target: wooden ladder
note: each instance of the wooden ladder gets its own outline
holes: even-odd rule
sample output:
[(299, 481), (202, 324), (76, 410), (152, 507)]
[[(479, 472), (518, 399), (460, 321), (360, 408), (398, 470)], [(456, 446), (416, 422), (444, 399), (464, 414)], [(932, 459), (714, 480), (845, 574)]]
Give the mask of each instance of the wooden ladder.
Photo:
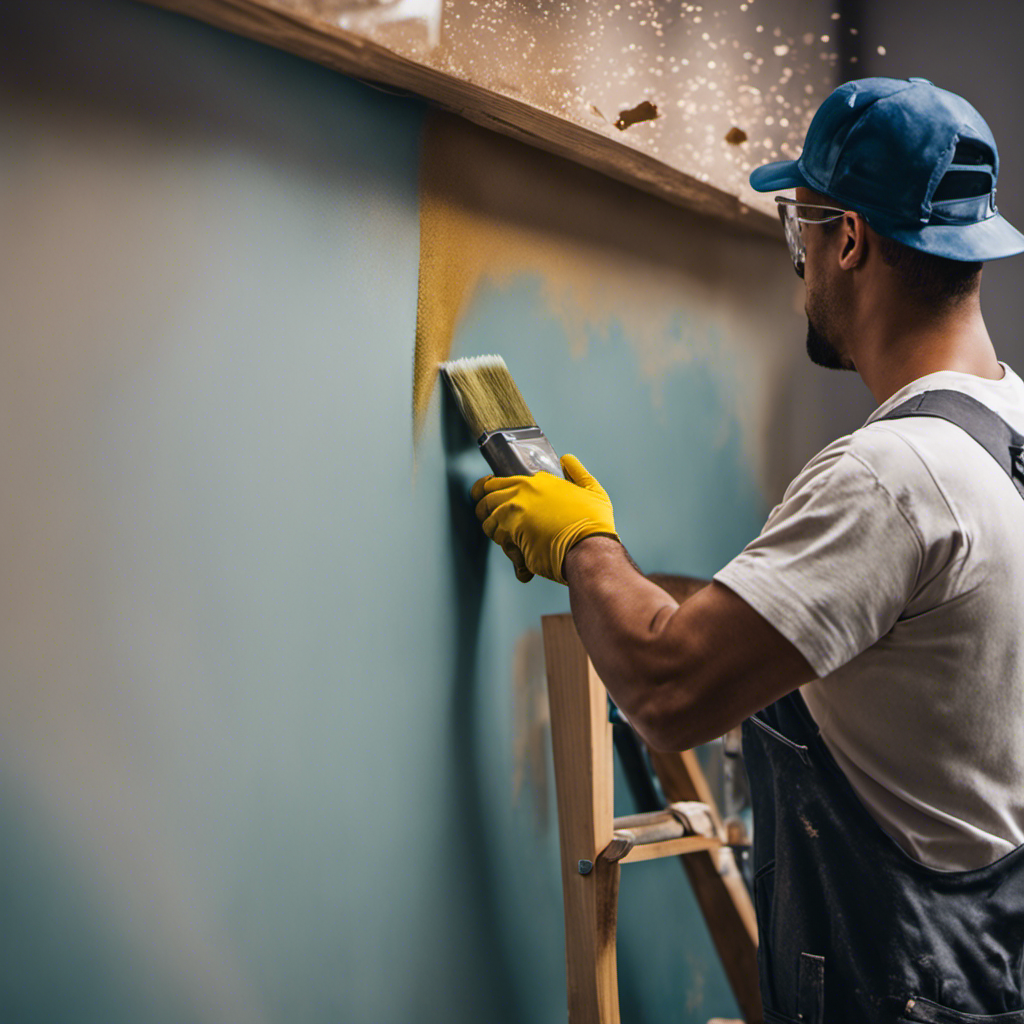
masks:
[(679, 854), (740, 1009), (748, 1024), (763, 1021), (756, 962), (757, 930), (754, 908), (729, 846), (723, 844), (724, 830), (717, 808), (694, 752), (668, 754), (650, 751), (651, 761), (670, 806), (661, 812), (614, 819), (613, 788), (613, 744), (606, 692), (578, 636), (570, 613), (542, 616), (551, 720), (564, 899), (569, 1024), (616, 1024), (620, 1023), (616, 963), (616, 925), (620, 864)]

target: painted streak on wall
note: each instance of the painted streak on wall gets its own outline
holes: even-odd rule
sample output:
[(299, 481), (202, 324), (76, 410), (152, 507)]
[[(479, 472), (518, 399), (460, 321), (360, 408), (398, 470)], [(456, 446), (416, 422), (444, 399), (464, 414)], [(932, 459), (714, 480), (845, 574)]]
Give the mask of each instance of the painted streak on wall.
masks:
[[(463, 754), (475, 781), (466, 794), (489, 850), (518, 851), (494, 876), (494, 916), (515, 959), (522, 1010), (540, 1011), (527, 995), (530, 977), (551, 979), (550, 915), (538, 897), (538, 862), (553, 857), (557, 838), (541, 826), (550, 782), (525, 769), (545, 722), (539, 701), (528, 714), (533, 690), (525, 663), (539, 613), (566, 609), (565, 593), (541, 580), (522, 587), (499, 550), (481, 541), (467, 496), (472, 480), (487, 471), (470, 438), (453, 422), (446, 391), (430, 404), (439, 359), (495, 351), (505, 356), (528, 402), (557, 449), (577, 452), (608, 488), (616, 505), (617, 527), (642, 567), (708, 576), (758, 530), (778, 474), (767, 435), (789, 415), (788, 389), (802, 360), (802, 322), (793, 307), (798, 284), (782, 245), (733, 233), (567, 163), (448, 117), (432, 116), (425, 132), (421, 179), (421, 249), (417, 347), (413, 381), (414, 413), (421, 427), (417, 487), (442, 448), (450, 484), (455, 548), (468, 554), (460, 574), (467, 596), (461, 615), (476, 684), (466, 684), (468, 741)], [(619, 929), (620, 982), (625, 1020), (655, 1021), (671, 1013), (688, 1020), (733, 1009), (720, 969), (677, 863), (655, 863), (624, 872)], [(530, 778), (528, 799), (510, 814), (493, 795), (506, 789), (510, 759), (514, 784)], [(508, 682), (512, 682), (513, 737), (484, 743), (504, 716)], [(537, 915), (532, 929), (522, 907)]]
[(544, 306), (564, 328), (573, 359), (584, 359), (591, 345), (621, 328), (654, 408), (664, 407), (666, 381), (693, 362), (730, 367), (729, 407), (742, 423), (744, 452), (768, 498), (779, 493), (790, 466), (778, 467), (778, 445), (773, 436), (789, 415), (787, 383), (804, 359), (794, 307), (802, 307), (803, 286), (793, 275), (782, 245), (726, 229), (563, 160), (444, 114), (433, 114), (426, 123), (420, 179), (421, 245), (417, 339), (413, 379), (413, 415), (418, 430), (425, 420), (440, 360), (476, 352), (452, 347), (456, 329), (481, 284), (505, 289), (518, 277), (534, 275), (540, 283)]
[(543, 641), (540, 629), (529, 629), (520, 636), (515, 645), (512, 668), (514, 773), (512, 787), (512, 799), (514, 807), (522, 800), (526, 789), (532, 790), (532, 801), (538, 830), (543, 833), (549, 824), (550, 788), (548, 782), (548, 758), (550, 750), (550, 710), (547, 693)]

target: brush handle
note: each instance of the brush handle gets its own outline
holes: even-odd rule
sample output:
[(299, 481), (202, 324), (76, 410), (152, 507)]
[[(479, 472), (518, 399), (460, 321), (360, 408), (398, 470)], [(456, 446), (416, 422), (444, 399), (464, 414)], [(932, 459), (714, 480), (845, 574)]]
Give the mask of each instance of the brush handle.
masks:
[[(538, 426), (495, 431), (482, 435), (477, 441), (483, 455), (495, 474), (499, 476), (532, 475), (544, 471), (564, 477), (564, 473), (557, 455), (550, 443)], [(534, 574), (524, 567), (517, 567), (516, 576), (522, 582), (529, 582)]]
[(499, 476), (530, 475), (545, 471), (557, 476), (565, 477), (558, 456), (548, 440), (538, 426), (493, 431), (483, 435), (477, 441), (482, 453), (495, 474)]

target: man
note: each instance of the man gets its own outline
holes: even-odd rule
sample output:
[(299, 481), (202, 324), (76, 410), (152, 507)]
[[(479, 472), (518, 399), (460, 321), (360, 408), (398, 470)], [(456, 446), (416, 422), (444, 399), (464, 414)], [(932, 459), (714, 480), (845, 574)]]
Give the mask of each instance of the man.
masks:
[(1024, 252), (1024, 238), (995, 211), (996, 145), (984, 120), (966, 101), (925, 81), (874, 78), (846, 83), (825, 100), (809, 128), (801, 158), (756, 169), (750, 181), (761, 192), (796, 188), (795, 199), (778, 199), (794, 266), (805, 281), (809, 356), (821, 365), (858, 371), (880, 405), (864, 427), (826, 447), (794, 480), (758, 538), (683, 605), (637, 571), (616, 536), (609, 497), (573, 456), (563, 458), (568, 481), (549, 475), (481, 479), (472, 491), (484, 529), (517, 563), (568, 586), (577, 631), (614, 700), (652, 747), (682, 750), (720, 735), (744, 720), (744, 748), (754, 803), (755, 899), (760, 931), (759, 972), (767, 1022), (1024, 1022), (1024, 456), (1024, 383), (994, 352), (978, 303), (982, 261)]

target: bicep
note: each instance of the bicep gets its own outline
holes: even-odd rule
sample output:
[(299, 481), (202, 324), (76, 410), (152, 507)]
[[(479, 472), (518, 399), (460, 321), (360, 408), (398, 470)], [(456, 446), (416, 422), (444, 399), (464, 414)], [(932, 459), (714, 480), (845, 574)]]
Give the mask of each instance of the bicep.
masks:
[(713, 584), (684, 602), (669, 620), (659, 640), (652, 678), (657, 680), (650, 709), (660, 715), (658, 735), (667, 727), (674, 744), (700, 742), (720, 733), (800, 685), (833, 672), (888, 632), (905, 606), (918, 578), (923, 553), (920, 539), (889, 490), (859, 456), (849, 454), (830, 457), (806, 473), (770, 518), (764, 532), (716, 575)]
[(651, 709), (658, 721), (655, 731), (655, 745), (673, 749), (686, 749), (724, 734), (751, 714), (817, 676), (805, 657), (789, 640), (739, 596), (720, 582), (714, 581), (681, 604), (667, 622), (651, 652), (650, 672), (656, 682), (651, 695), (659, 706)]

